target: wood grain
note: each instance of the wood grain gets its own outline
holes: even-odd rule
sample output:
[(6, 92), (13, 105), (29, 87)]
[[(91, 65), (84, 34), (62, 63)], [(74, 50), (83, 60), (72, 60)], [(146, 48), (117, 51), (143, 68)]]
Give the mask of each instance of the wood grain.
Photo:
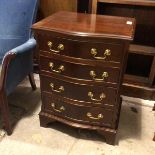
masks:
[(40, 0), (40, 10), (39, 8), (40, 15), (41, 17), (39, 18), (44, 18), (56, 12), (64, 10), (62, 11), (72, 11), (76, 12), (77, 10), (77, 0)]
[(37, 30), (42, 30), (44, 29), (49, 31), (53, 31), (65, 34), (67, 34), (75, 36), (87, 36), (96, 37), (115, 38), (119, 38), (127, 40), (133, 40), (135, 27), (135, 19), (133, 18), (124, 17), (104, 16), (100, 15), (96, 16), (95, 14), (86, 14), (69, 12), (61, 11), (63, 12), (59, 12), (36, 24), (34, 24), (32, 28), (39, 29)]
[[(106, 3), (107, 1), (107, 3), (120, 4), (136, 5), (143, 6), (155, 6), (155, 1), (153, 0), (98, 0), (98, 2), (102, 2)], [(97, 1), (95, 0), (94, 0), (92, 1)]]

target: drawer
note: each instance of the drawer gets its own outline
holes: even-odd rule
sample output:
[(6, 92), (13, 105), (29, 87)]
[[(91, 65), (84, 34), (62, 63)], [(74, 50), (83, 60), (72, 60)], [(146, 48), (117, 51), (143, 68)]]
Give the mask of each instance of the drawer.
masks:
[(90, 124), (102, 126), (114, 127), (115, 123), (114, 122), (114, 111), (111, 110), (98, 107), (83, 106), (71, 104), (68, 103), (63, 101), (62, 99), (58, 98), (53, 95), (48, 95), (50, 94), (43, 93), (42, 96), (43, 105), (44, 109), (48, 111), (48, 113), (53, 113), (51, 114), (59, 116), (73, 121), (77, 121), (77, 122)]
[(41, 70), (66, 76), (73, 78), (75, 78), (83, 80), (90, 80), (96, 82), (104, 82), (109, 83), (118, 84), (119, 78), (119, 69), (117, 68), (112, 67), (96, 66), (92, 64), (94, 63), (90, 64), (93, 66), (88, 65), (71, 63), (70, 62), (66, 62), (58, 60), (52, 58), (48, 58), (46, 57), (40, 56), (40, 68)]
[(77, 101), (84, 105), (92, 105), (99, 106), (112, 105), (114, 106), (116, 102), (117, 94), (117, 89), (111, 88), (113, 87), (98, 86), (73, 83), (68, 82), (60, 80), (46, 76), (40, 76), (41, 83), (41, 87), (42, 91), (49, 92), (49, 93), (59, 95), (66, 98)]
[(40, 50), (49, 52), (53, 54), (53, 53), (67, 56), (72, 57), (80, 58), (85, 59), (98, 60), (102, 61), (115, 62), (121, 62), (122, 59), (124, 54), (124, 49), (123, 44), (109, 43), (100, 42), (88, 41), (82, 41), (72, 40), (61, 38), (52, 37), (52, 35), (42, 34), (41, 33), (38, 37), (39, 47)]

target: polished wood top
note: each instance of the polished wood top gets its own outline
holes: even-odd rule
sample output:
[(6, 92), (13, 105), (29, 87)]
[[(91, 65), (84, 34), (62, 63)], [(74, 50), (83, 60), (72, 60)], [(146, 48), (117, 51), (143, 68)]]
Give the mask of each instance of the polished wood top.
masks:
[(121, 17), (107, 16), (92, 14), (87, 14), (68, 12), (58, 12), (33, 25), (32, 29), (45, 30), (52, 31), (71, 35), (82, 36), (101, 37), (114, 38), (133, 40), (134, 33), (135, 29), (135, 19), (133, 18)]

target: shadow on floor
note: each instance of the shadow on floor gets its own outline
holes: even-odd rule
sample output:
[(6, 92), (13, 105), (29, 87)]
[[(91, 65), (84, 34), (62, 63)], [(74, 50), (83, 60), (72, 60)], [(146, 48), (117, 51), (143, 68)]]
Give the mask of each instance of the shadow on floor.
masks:
[(142, 106), (138, 105), (137, 105), (130, 103), (123, 102), (121, 111), (120, 120), (119, 128), (118, 133), (118, 139), (120, 140), (129, 139), (127, 138), (137, 139), (141, 139), (141, 135), (142, 119)]
[(103, 142), (101, 141), (105, 141), (104, 138), (105, 137), (103, 137), (98, 134), (97, 133), (95, 130), (91, 130), (85, 129), (75, 128), (59, 122), (53, 122), (55, 123), (50, 123), (48, 126), (48, 128), (51, 128), (64, 133), (79, 139), (90, 140), (99, 141)]
[(16, 90), (8, 97), (9, 106), (10, 110), (10, 115), (11, 123), (13, 127), (14, 128), (15, 128), (18, 122), (24, 117), (28, 117), (34, 114), (38, 114), (38, 113), (40, 110), (41, 100), (40, 93), (40, 89), (38, 88), (34, 91), (32, 91), (31, 87), (24, 87), (18, 86)]

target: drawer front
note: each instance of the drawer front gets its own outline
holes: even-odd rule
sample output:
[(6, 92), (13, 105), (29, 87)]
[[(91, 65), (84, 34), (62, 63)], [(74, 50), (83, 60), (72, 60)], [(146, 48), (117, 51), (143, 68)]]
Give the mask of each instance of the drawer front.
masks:
[(92, 105), (99, 106), (112, 105), (114, 106), (116, 102), (117, 94), (117, 89), (116, 89), (109, 87), (100, 86), (88, 85), (77, 84), (71, 83), (53, 78), (45, 76), (42, 76), (40, 77), (41, 81), (41, 87), (42, 91), (45, 91), (54, 94), (59, 95), (66, 98), (73, 100), (78, 101), (82, 104)]
[(77, 41), (66, 39), (53, 37), (49, 35), (43, 34), (41, 36), (41, 33), (38, 37), (39, 46), (40, 50), (46, 51), (52, 53), (73, 57), (85, 59), (98, 60), (112, 62), (121, 62), (122, 59), (124, 54), (123, 53), (123, 48), (124, 50), (123, 44), (106, 43), (102, 42), (95, 42), (91, 41), (87, 42)]
[(97, 107), (83, 106), (76, 105), (67, 103), (62, 100), (63, 99), (58, 98), (53, 95), (48, 95), (50, 94), (43, 93), (42, 96), (42, 98), (44, 109), (53, 114), (61, 117), (65, 117), (67, 119), (71, 119), (69, 120), (76, 121), (82, 123), (82, 122), (85, 123), (97, 125), (104, 126), (114, 127), (114, 111), (102, 108)]
[(83, 80), (90, 80), (96, 82), (104, 82), (109, 83), (118, 84), (119, 80), (119, 69), (117, 68), (113, 68), (101, 66), (92, 66), (81, 64), (76, 64), (62, 61), (54, 59), (41, 56), (40, 57), (40, 68), (41, 70), (66, 76), (73, 78), (75, 78)]

